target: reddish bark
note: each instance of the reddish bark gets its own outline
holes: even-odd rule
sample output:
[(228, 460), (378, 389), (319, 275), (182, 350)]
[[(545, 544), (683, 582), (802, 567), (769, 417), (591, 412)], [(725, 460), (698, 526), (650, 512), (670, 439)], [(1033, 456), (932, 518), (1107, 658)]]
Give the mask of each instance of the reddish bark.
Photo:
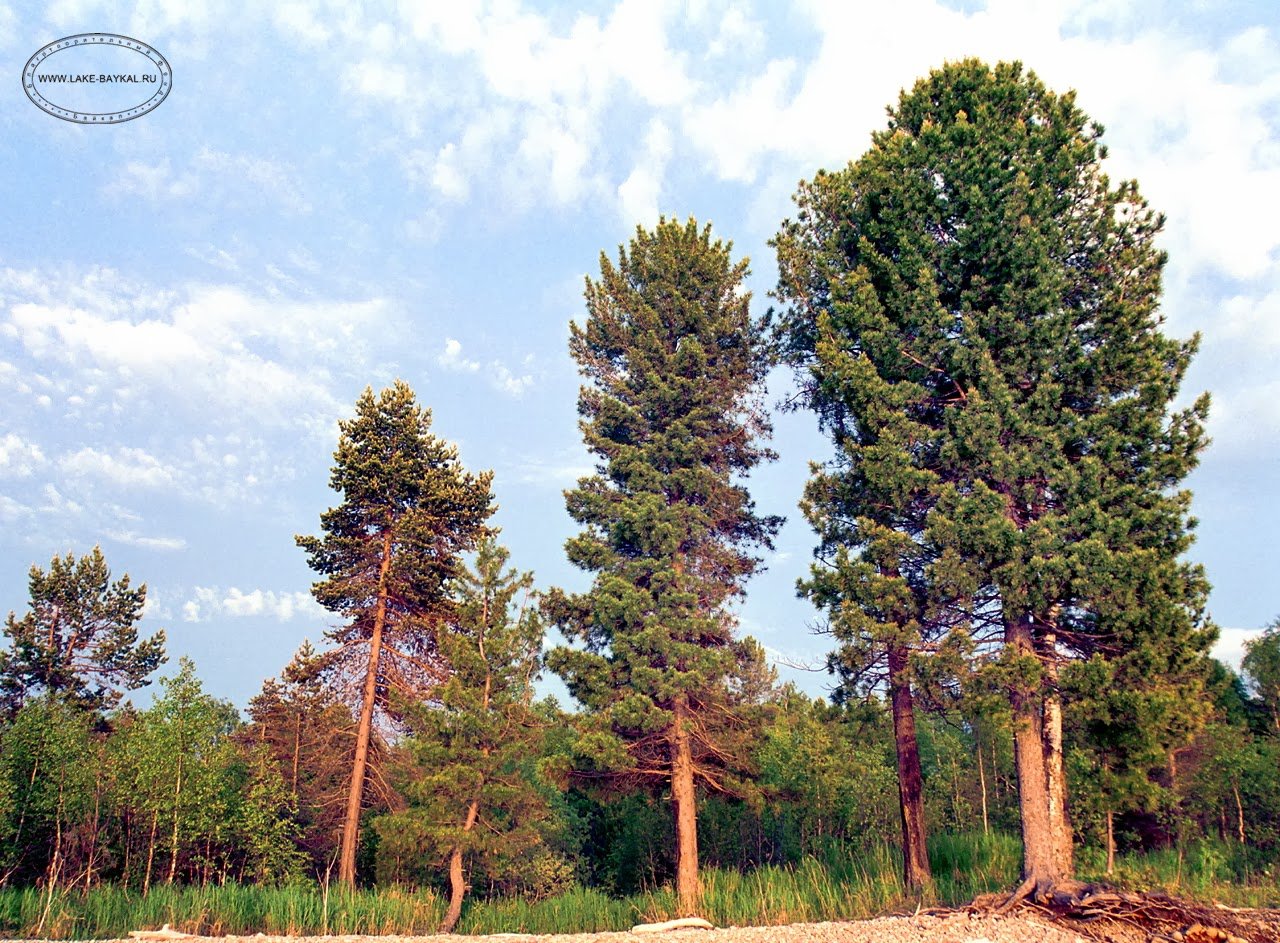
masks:
[(926, 887), (932, 880), (927, 850), (922, 775), (914, 715), (913, 695), (907, 670), (907, 651), (894, 645), (888, 652), (890, 696), (896, 748), (901, 815), (904, 880), (908, 888)]
[(339, 866), (339, 881), (354, 887), (356, 876), (356, 855), (370, 740), (384, 625), (386, 616), (387, 576), (391, 561), (391, 529), (384, 530), (377, 600), (359, 722), (344, 824)]

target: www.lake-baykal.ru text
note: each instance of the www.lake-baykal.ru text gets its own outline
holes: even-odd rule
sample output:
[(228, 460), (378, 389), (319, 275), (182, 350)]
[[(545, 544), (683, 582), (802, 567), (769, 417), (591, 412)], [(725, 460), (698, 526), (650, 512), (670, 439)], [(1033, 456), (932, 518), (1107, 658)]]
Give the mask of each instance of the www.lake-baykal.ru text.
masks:
[(118, 83), (141, 83), (145, 82), (154, 83), (158, 81), (159, 76), (151, 74), (138, 75), (134, 74), (41, 74), (36, 77), (39, 82), (71, 84), (72, 83), (93, 83), (97, 84)]

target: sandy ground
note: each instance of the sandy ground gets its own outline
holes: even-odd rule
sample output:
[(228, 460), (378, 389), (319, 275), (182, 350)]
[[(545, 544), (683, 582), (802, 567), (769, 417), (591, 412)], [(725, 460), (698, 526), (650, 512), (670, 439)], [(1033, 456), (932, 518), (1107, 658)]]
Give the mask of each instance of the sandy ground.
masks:
[[(1055, 928), (1047, 921), (1018, 917), (973, 916), (961, 913), (942, 916), (891, 917), (865, 921), (816, 923), (768, 927), (726, 928), (711, 930), (685, 929), (654, 933), (613, 932), (558, 935), (502, 934), (483, 936), (370, 936), (274, 937), (262, 936), (210, 938), (202, 937), (179, 937), (177, 943), (200, 943), (217, 939), (221, 943), (399, 943), (555, 943), (1087, 943), (1084, 938), (1070, 930)], [(1144, 940), (1146, 934), (1128, 939)]]

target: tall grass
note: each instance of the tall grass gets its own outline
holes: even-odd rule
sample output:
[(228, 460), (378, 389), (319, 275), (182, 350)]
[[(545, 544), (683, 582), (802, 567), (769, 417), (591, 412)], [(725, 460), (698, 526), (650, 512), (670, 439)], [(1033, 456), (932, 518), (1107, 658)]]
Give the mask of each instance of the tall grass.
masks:
[(1102, 881), (1138, 891), (1156, 891), (1243, 907), (1280, 907), (1280, 864), (1254, 850), (1215, 840), (1200, 840), (1177, 847), (1141, 853), (1121, 854), (1117, 856), (1113, 873), (1105, 874), (1105, 855), (1100, 849), (1081, 849), (1077, 868), (1084, 880)]
[[(434, 932), (445, 912), (445, 902), (433, 891), (390, 888), (354, 891), (302, 885), (279, 888), (249, 886), (157, 887), (147, 896), (111, 885), (50, 897), (37, 889), (0, 889), (0, 935), (65, 939), (119, 938), (136, 929), (157, 928), (166, 922), (178, 930), (209, 935), (424, 934)], [(899, 853), (886, 845), (836, 851), (789, 866), (763, 867), (748, 872), (704, 870), (704, 916), (720, 927), (853, 919), (911, 910), (921, 904), (954, 904), (1016, 884), (1021, 850), (1016, 836), (994, 835), (936, 835), (929, 843), (935, 885), (923, 894), (912, 894), (901, 885)], [(557, 897), (536, 902), (519, 899), (475, 900), (466, 906), (458, 929), (464, 933), (560, 933), (623, 930), (637, 923), (667, 919), (675, 914), (675, 896), (666, 888), (618, 899), (593, 889), (576, 887)], [(1231, 846), (1203, 842), (1182, 850), (1121, 857), (1111, 881), (1120, 885), (1255, 906), (1280, 905), (1280, 886), (1268, 866), (1243, 859)], [(1080, 855), (1080, 872), (1086, 878), (1100, 877), (1101, 858), (1086, 849)]]
[(177, 930), (204, 935), (247, 935), (259, 932), (286, 935), (315, 934), (423, 934), (435, 931), (444, 915), (445, 905), (433, 892), (386, 889), (371, 891), (324, 890), (314, 886), (266, 887), (258, 886), (154, 887), (148, 895), (105, 884), (86, 893), (70, 892), (50, 897), (36, 888), (0, 890), (0, 934), (55, 939), (123, 938), (134, 929), (157, 928), (167, 923)]

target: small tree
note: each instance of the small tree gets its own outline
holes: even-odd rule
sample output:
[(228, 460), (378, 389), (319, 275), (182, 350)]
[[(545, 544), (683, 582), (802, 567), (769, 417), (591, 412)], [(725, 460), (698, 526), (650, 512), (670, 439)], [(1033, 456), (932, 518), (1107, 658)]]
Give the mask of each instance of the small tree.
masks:
[(214, 856), (228, 852), (224, 844), (234, 836), (239, 791), (237, 755), (231, 738), (241, 722), (234, 705), (205, 694), (190, 659), (182, 658), (177, 675), (161, 679), (163, 693), (150, 708), (138, 714), (113, 740), (119, 766), (117, 799), (121, 815), (134, 823), (131, 857), (142, 876), (142, 891), (147, 892), (158, 875), (171, 884), (182, 878), (198, 876), (208, 877), (215, 865)]
[(1261, 636), (1245, 642), (1245, 653), (1241, 665), (1242, 672), (1254, 689), (1273, 725), (1275, 732), (1280, 736), (1280, 617), (1270, 623)]
[(249, 778), (238, 814), (237, 844), (243, 856), (242, 876), (261, 884), (285, 884), (302, 876), (307, 857), (300, 847), (303, 835), (298, 822), (297, 796), (286, 787), (269, 748), (260, 742), (252, 750), (248, 758)]
[(163, 630), (140, 641), (137, 625), (144, 612), (146, 585), (132, 588), (127, 574), (114, 582), (100, 547), (96, 547), (86, 556), (53, 557), (48, 571), (32, 565), (29, 576), (30, 610), (20, 620), (10, 611), (4, 630), (10, 649), (0, 657), (0, 682), (11, 710), (16, 710), (28, 696), (42, 692), (68, 697), (88, 710), (103, 712), (117, 704), (124, 690), (134, 690), (149, 683), (146, 679), (165, 659)]
[(567, 493), (568, 512), (586, 529), (566, 546), (571, 563), (596, 575), (592, 590), (580, 595), (552, 592), (546, 610), (568, 637), (585, 647), (555, 649), (547, 660), (587, 709), (592, 734), (581, 741), (599, 771), (621, 789), (669, 784), (676, 825), (676, 882), (681, 912), (693, 912), (699, 899), (695, 789), (699, 782), (723, 789), (727, 754), (716, 726), (727, 717), (728, 684), (744, 652), (733, 636), (734, 618), (728, 607), (761, 562), (753, 552), (769, 545), (780, 519), (759, 516), (740, 477), (773, 454), (760, 444), (771, 431), (760, 401), (769, 361), (760, 323), (749, 314), (749, 295), (741, 289), (747, 263), (731, 261), (731, 246), (711, 239), (710, 228), (663, 219), (652, 233), (639, 228), (615, 266), (602, 253), (600, 281), (586, 281), (587, 322), (571, 327), (570, 351), (588, 382), (579, 393), (580, 424), (588, 447), (599, 459), (598, 472)]
[(325, 577), (311, 590), (318, 602), (349, 621), (328, 636), (340, 646), (330, 663), (360, 678), (359, 716), (343, 830), (339, 880), (354, 885), (358, 834), (376, 707), (387, 708), (395, 691), (406, 701), (419, 697), (446, 674), (435, 645), (435, 632), (453, 616), (453, 604), (446, 587), (459, 573), (461, 557), (486, 533), (485, 522), (492, 513), (491, 472), (473, 476), (460, 465), (455, 448), (430, 433), (431, 413), (418, 406), (410, 386), (400, 380), (377, 396), (368, 388), (356, 403), (356, 417), (339, 422), (341, 434), (329, 483), (343, 501), (321, 515), (322, 537), (297, 537), (313, 570)]
[(0, 795), (8, 799), (0, 808), (0, 883), (26, 883), (41, 880), (50, 892), (55, 885), (74, 883), (92, 866), (91, 848), (97, 837), (92, 828), (97, 771), (100, 767), (100, 748), (92, 739), (93, 716), (69, 699), (47, 693), (29, 699), (0, 736)]
[(478, 549), (473, 572), (463, 572), (452, 585), (458, 601), (456, 618), (437, 632), (438, 651), (451, 673), (434, 691), (430, 702), (409, 706), (405, 717), (414, 734), (405, 746), (411, 756), (410, 775), (403, 789), (411, 808), (379, 820), (380, 852), (386, 856), (419, 855), (423, 847), (446, 861), (451, 898), (440, 932), (451, 932), (458, 923), (472, 863), (481, 863), (490, 875), (500, 875), (528, 864), (533, 850), (540, 846), (539, 823), (548, 816), (546, 806), (530, 778), (541, 730), (532, 708), (533, 682), (539, 672), (543, 627), (532, 602), (532, 574), (506, 569), (509, 553), (489, 538)]

